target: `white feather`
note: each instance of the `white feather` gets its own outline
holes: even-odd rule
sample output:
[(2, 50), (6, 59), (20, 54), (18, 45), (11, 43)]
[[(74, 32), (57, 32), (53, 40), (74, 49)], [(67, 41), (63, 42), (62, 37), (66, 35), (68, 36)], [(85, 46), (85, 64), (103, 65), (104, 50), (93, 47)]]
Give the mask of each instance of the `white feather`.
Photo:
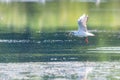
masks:
[(78, 31), (74, 31), (73, 34), (75, 36), (81, 37), (94, 36), (94, 34), (93, 34), (89, 32), (88, 33), (86, 22), (87, 24), (88, 19), (88, 15), (83, 14), (78, 20)]

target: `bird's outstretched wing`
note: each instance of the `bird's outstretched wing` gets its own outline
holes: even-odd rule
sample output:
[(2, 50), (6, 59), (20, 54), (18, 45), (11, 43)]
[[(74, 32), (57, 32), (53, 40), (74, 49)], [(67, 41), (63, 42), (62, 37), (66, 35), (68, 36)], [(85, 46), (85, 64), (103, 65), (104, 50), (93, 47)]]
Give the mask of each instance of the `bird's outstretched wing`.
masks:
[(86, 23), (88, 19), (88, 16), (84, 14), (78, 19), (78, 31), (85, 31), (86, 32), (87, 31), (87, 27)]

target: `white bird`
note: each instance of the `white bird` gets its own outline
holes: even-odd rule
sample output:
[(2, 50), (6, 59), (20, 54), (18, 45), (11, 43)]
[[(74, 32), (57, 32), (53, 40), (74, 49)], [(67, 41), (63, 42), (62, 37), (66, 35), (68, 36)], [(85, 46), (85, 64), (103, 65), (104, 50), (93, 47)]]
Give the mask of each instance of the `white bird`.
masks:
[(88, 16), (84, 14), (78, 19), (78, 31), (74, 31), (73, 34), (74, 36), (81, 37), (94, 36), (94, 34), (93, 34), (89, 32), (88, 32), (86, 23), (88, 20)]
[(86, 37), (86, 39), (85, 40), (88, 44), (88, 38), (87, 37), (90, 36), (94, 36), (94, 34), (93, 34), (89, 32), (88, 33), (86, 22), (87, 24), (88, 19), (88, 15), (83, 14), (78, 20), (78, 31), (73, 31), (71, 34), (78, 37)]

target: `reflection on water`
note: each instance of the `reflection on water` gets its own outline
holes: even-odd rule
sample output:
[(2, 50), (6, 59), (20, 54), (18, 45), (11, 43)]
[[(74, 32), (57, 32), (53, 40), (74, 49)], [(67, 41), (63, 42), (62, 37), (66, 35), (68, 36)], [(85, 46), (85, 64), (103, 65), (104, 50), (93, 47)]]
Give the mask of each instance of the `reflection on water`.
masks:
[(89, 38), (89, 42), (87, 45), (85, 42), (85, 38), (79, 38), (74, 36), (70, 36), (69, 33), (71, 32), (63, 32), (41, 33), (32, 34), (20, 33), (6, 33), (0, 34), (0, 62), (22, 62), (41, 61), (107, 61), (105, 60), (109, 61), (120, 60), (119, 57), (120, 57), (119, 52), (120, 54), (120, 49), (119, 44), (120, 46), (119, 39), (120, 39), (119, 36), (120, 33), (116, 31), (95, 31), (97, 30), (91, 32), (98, 36), (91, 37), (87, 37)]
[(120, 63), (118, 62), (33, 62), (35, 63), (32, 62), (28, 63), (0, 63), (0, 79), (3, 80), (84, 80), (82, 79), (87, 80), (85, 79), (90, 80), (119, 80), (120, 78), (120, 73), (119, 75), (120, 69)]
[(101, 31), (93, 30), (92, 32), (98, 36), (92, 37), (87, 37), (89, 38), (89, 42), (87, 45), (85, 42), (85, 38), (79, 38), (74, 36), (70, 36), (69, 33), (71, 32), (53, 32), (47, 33), (43, 32), (34, 34), (26, 33), (1, 33), (0, 36), (0, 63), (1, 61), (0, 65), (0, 79), (3, 80), (81, 80), (85, 79), (90, 80), (118, 80), (120, 79), (119, 75), (120, 69), (120, 62), (119, 64), (120, 56), (120, 46), (119, 39), (120, 39), (119, 35), (120, 33), (116, 31)]
[(95, 53), (93, 52), (102, 53), (120, 53), (120, 47), (98, 47), (94, 49), (88, 49), (89, 51)]

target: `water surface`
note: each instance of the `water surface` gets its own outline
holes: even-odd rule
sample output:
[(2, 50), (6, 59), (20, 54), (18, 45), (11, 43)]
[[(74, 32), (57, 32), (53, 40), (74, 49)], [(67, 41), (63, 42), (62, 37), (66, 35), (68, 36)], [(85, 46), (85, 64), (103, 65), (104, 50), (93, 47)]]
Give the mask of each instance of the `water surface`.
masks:
[(87, 43), (85, 42), (85, 38), (79, 38), (74, 36), (68, 35), (71, 33), (69, 32), (63, 32), (59, 31), (61, 32), (54, 32), (44, 33), (46, 32), (37, 33), (33, 35), (29, 33), (6, 33), (0, 34), (0, 56), (1, 56), (0, 59), (1, 62), (22, 62), (41, 61), (115, 61), (115, 60), (119, 61), (119, 57), (120, 49), (119, 44), (120, 46), (119, 40), (120, 38), (119, 34), (120, 34), (118, 31), (93, 31), (93, 33), (97, 36), (93, 37), (88, 37), (89, 41), (89, 43)]
[(80, 80), (84, 79), (91, 80), (119, 80), (120, 78), (119, 71), (120, 65), (119, 67), (120, 54), (119, 31), (105, 31), (101, 30), (97, 31), (98, 30), (92, 30), (91, 32), (95, 34), (97, 36), (92, 37), (88, 37), (90, 43), (86, 43), (84, 37), (80, 38), (73, 36), (69, 35), (71, 31), (65, 31), (67, 32), (62, 31), (54, 32), (40, 32), (33, 35), (34, 34), (26, 33), (1, 33), (0, 36), (0, 79), (5, 80)]
[[(0, 63), (0, 79), (5, 80), (82, 80), (86, 78), (88, 80), (119, 80), (120, 78), (120, 73), (119, 75), (120, 69), (120, 63), (118, 62), (78, 62), (74, 61), (76, 62), (38, 62), (16, 63)], [(90, 72), (87, 72), (88, 71)]]

